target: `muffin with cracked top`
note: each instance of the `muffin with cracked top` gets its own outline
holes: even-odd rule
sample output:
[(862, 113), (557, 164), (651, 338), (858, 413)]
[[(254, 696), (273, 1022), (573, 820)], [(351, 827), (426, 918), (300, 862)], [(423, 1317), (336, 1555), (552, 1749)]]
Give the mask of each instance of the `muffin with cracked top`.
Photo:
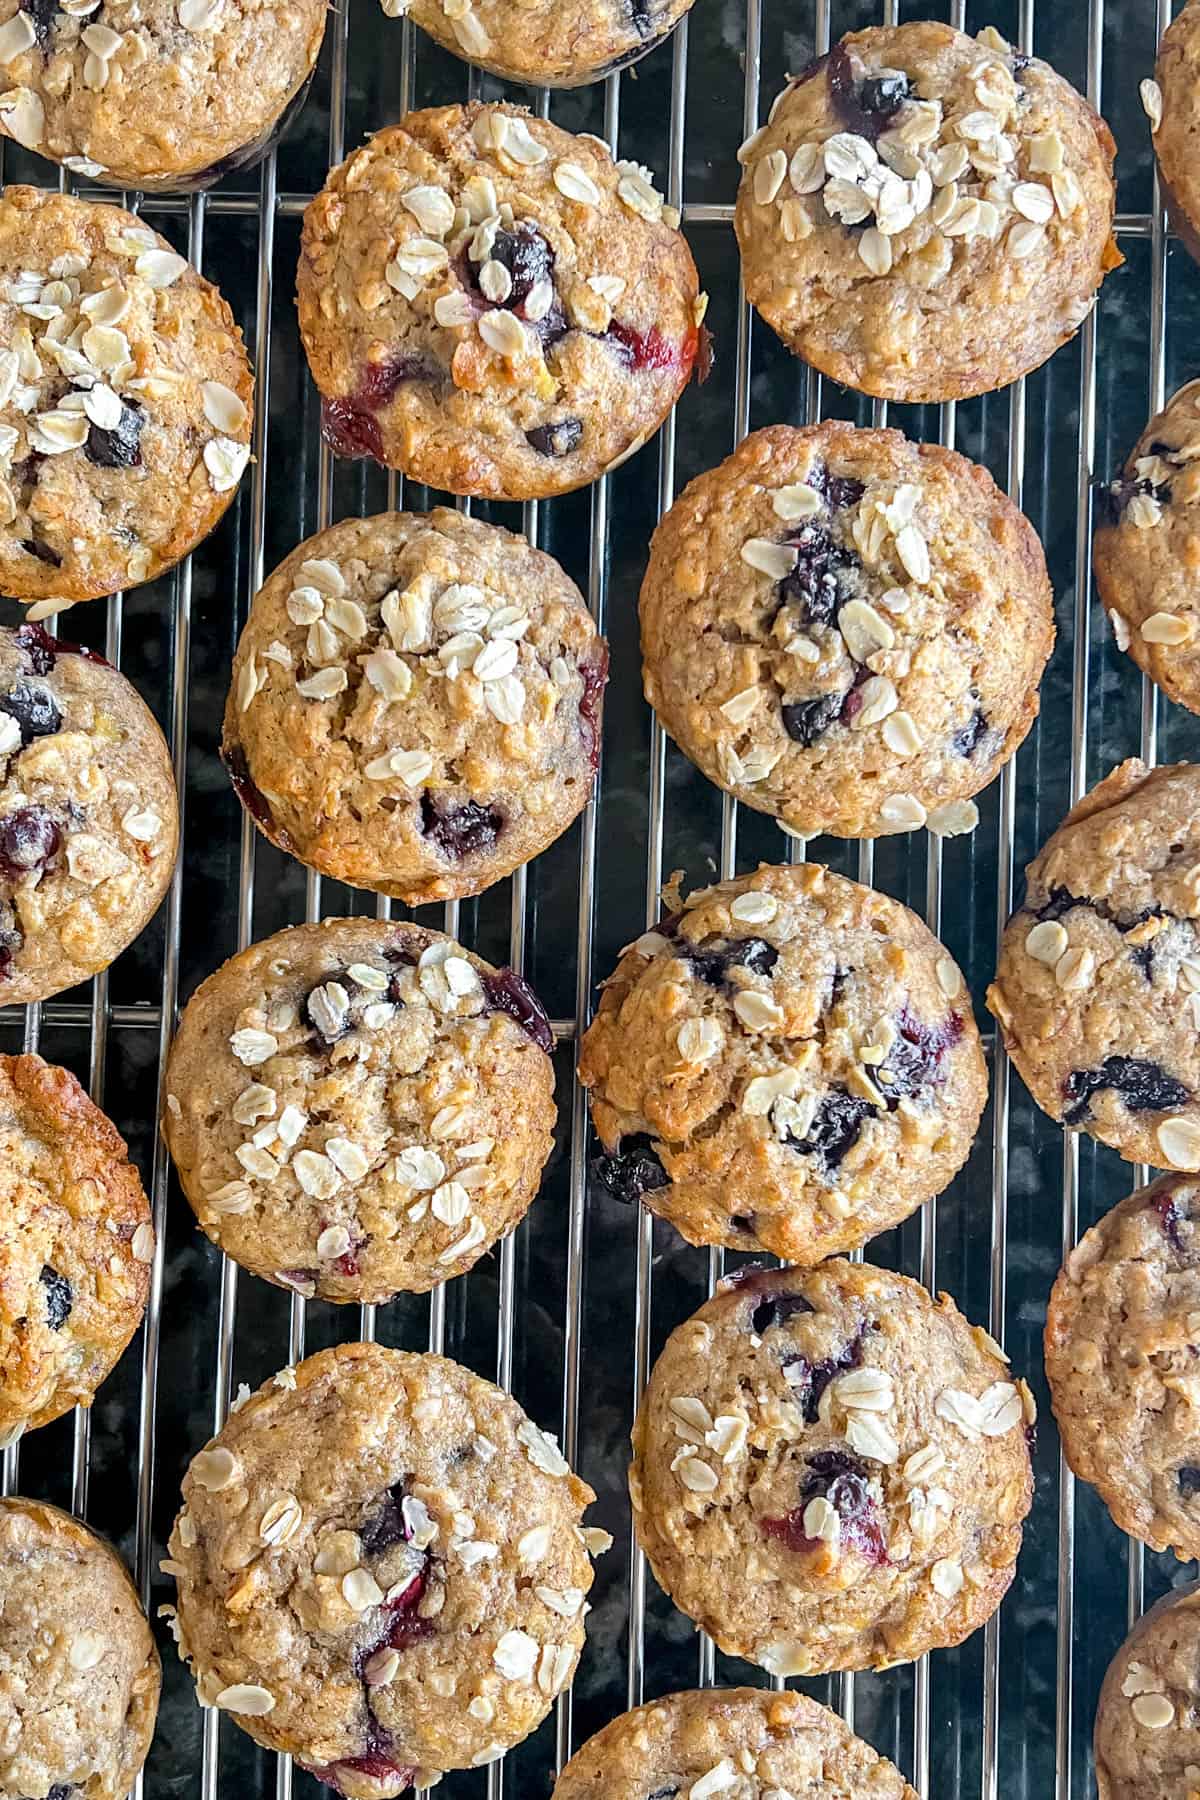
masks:
[(1182, 1561), (1200, 1556), (1200, 1434), (1194, 1402), (1200, 1395), (1193, 1366), (1200, 1337), (1200, 1187), (1192, 1177), (1168, 1174), (1124, 1199), (1085, 1233), (1060, 1272), (1050, 1298), (1045, 1331), (1046, 1369), (1064, 1450), (1074, 1474), (1096, 1486), (1119, 1527), (1159, 1551), (1171, 1548)]
[(601, 709), (609, 656), (577, 589), (556, 562), (523, 538), (444, 508), (427, 515), (397, 514), (341, 521), (296, 548), (256, 595), (235, 656), (221, 751), (240, 797), (263, 834), (320, 872), (415, 904), (474, 895), (544, 850), (573, 820), (590, 797), (600, 751)]
[(77, 1405), (89, 1406), (100, 1383), (109, 1375), (140, 1324), (148, 1296), (155, 1241), (147, 1198), (116, 1126), (93, 1104), (73, 1074), (34, 1055), (0, 1056), (0, 1440), (11, 1444), (25, 1431), (45, 1425)]
[(1072, 810), (1027, 869), (1025, 901), (1008, 922), (987, 1004), (1003, 1030), (1006, 1048), (1036, 1102), (1057, 1121), (1086, 1131), (1130, 1161), (1183, 1170), (1200, 1168), (1200, 769), (1190, 763), (1152, 769), (1133, 758), (1118, 766)]
[(484, 1766), (529, 1735), (571, 1681), (584, 1641), (585, 1599), (592, 1580), (589, 1553), (612, 1540), (581, 1526), (592, 1492), (511, 1396), (447, 1358), (341, 1343), (269, 1378), (191, 1461), (169, 1547), (178, 1590), (177, 1640), (205, 1702), (227, 1712), (265, 1748), (290, 1752), (309, 1773), (350, 1800), (391, 1800), (411, 1786), (429, 1787), (444, 1770)]
[(230, 505), (250, 454), (253, 379), (239, 328), (220, 293), (140, 219), (118, 207), (11, 185), (0, 192), (0, 591), (32, 606), (35, 619), (71, 604), (151, 580), (178, 561), (209, 533)]
[(869, 394), (909, 402), (948, 401), (1001, 387), (1045, 362), (1085, 319), (1106, 272), (1122, 261), (1112, 237), (1115, 144), (1105, 122), (1046, 62), (1021, 54), (989, 27), (976, 40), (938, 22), (917, 21), (852, 33), (790, 80), (765, 125), (742, 147), (743, 172), (735, 213), (747, 297), (787, 344), (825, 374)]
[(167, 1065), (163, 1133), (201, 1227), (238, 1263), (277, 1285), (332, 1301), (375, 1303), (463, 1274), (525, 1215), (553, 1142), (553, 1036), (545, 1014), (528, 985), (510, 969), (496, 969), (440, 933), (397, 922), (347, 918), (293, 927), (239, 953), (200, 985), (184, 1013)]
[(1026, 1431), (1034, 1416), (1032, 1397), (984, 1330), (970, 1326), (945, 1294), (934, 1300), (918, 1282), (882, 1269), (833, 1258), (810, 1270), (748, 1268), (720, 1283), (717, 1294), (672, 1333), (652, 1371), (635, 1423), (629, 1481), (636, 1535), (666, 1593), (725, 1651), (786, 1677), (883, 1666), (960, 1642), (992, 1615), (1012, 1580), (1033, 1485)]
[(577, 1751), (558, 1778), (552, 1800), (669, 1800), (672, 1795), (727, 1795), (729, 1800), (759, 1800), (759, 1796), (789, 1795), (793, 1800), (918, 1800), (897, 1769), (850, 1731), (839, 1716), (800, 1693), (740, 1688), (675, 1693), (616, 1717)]
[(579, 1068), (603, 1150), (594, 1167), (598, 1182), (620, 1201), (645, 1203), (691, 1242), (765, 1251), (804, 1265), (861, 1244), (943, 1190), (966, 1158), (986, 1099), (986, 1072), (968, 995), (958, 967), (920, 919), (901, 904), (815, 864), (769, 868), (698, 892), (625, 951), (582, 1042)]
[(153, 1636), (127, 1569), (109, 1545), (72, 1516), (45, 1502), (7, 1496), (0, 1500), (0, 1666), (4, 1672), (0, 1704), (0, 1792), (7, 1796), (41, 1796), (54, 1800), (125, 1800), (146, 1758), (155, 1727), (162, 1671)]
[(1173, 700), (1200, 713), (1200, 585), (1196, 579), (1200, 555), (1200, 380), (1183, 386), (1147, 426), (1118, 478), (1099, 493), (1094, 555), (1096, 581), (1118, 645)]
[(828, 421), (804, 429), (776, 426), (749, 435), (723, 464), (692, 481), (655, 530), (640, 602), (646, 695), (671, 734), (710, 778), (741, 800), (803, 832), (868, 837), (925, 825), (942, 834), (972, 829), (978, 818), (972, 799), (1014, 753), (1037, 717), (1038, 684), (1054, 640), (1053, 597), (1040, 544), (1030, 524), (981, 468), (940, 446), (912, 444), (899, 433)]
[(374, 137), (333, 172), (305, 214), (298, 282), (300, 333), (323, 404), (324, 436), (341, 456), (370, 456), (440, 490), (513, 500), (552, 496), (587, 484), (632, 454), (659, 426), (708, 351), (702, 325), (705, 303), (687, 244), (644, 167), (614, 160), (599, 139), (571, 134), (514, 106), (473, 104), (416, 111)]

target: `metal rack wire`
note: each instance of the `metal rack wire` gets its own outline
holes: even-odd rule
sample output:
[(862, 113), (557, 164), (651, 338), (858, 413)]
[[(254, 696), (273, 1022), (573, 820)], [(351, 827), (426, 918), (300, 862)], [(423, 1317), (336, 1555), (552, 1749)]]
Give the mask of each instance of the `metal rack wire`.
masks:
[[(314, 398), (299, 356), (289, 302), (298, 217), (325, 173), (364, 132), (428, 100), (505, 91), (379, 15), (372, 0), (332, 12), (321, 70), (300, 128), (250, 180), (194, 198), (148, 195), (141, 210), (224, 288), (243, 321), (258, 373), (253, 464), (230, 524), (158, 588), (75, 612), (71, 633), (95, 639), (138, 680), (169, 734), (184, 811), (184, 851), (158, 929), (88, 991), (0, 1018), (3, 1047), (37, 1049), (76, 1068), (130, 1136), (150, 1190), (160, 1240), (143, 1335), (94, 1408), (3, 1452), (2, 1487), (55, 1497), (122, 1540), (148, 1604), (171, 1598), (157, 1570), (185, 1457), (225, 1418), (235, 1386), (336, 1337), (367, 1337), (454, 1353), (514, 1390), (550, 1426), (557, 1407), (565, 1453), (600, 1490), (599, 1514), (619, 1540), (598, 1576), (585, 1663), (551, 1724), (503, 1763), (447, 1779), (449, 1796), (543, 1795), (574, 1744), (623, 1706), (684, 1685), (766, 1679), (694, 1637), (653, 1586), (629, 1536), (621, 1444), (658, 1344), (721, 1275), (722, 1256), (688, 1250), (648, 1216), (621, 1216), (588, 1186), (586, 1100), (573, 1075), (574, 1048), (614, 949), (656, 916), (664, 874), (682, 865), (691, 882), (809, 853), (907, 900), (944, 934), (981, 997), (1020, 864), (1076, 797), (1122, 754), (1188, 754), (1189, 720), (1159, 717), (1154, 694), (1100, 635), (1090, 575), (1091, 479), (1125, 449), (1200, 327), (1200, 280), (1169, 240), (1135, 93), (1173, 8), (1160, 0), (1138, 20), (1102, 0), (1036, 7), (1035, 0), (800, 0), (704, 0), (648, 62), (580, 94), (516, 93), (536, 110), (656, 165), (713, 291), (720, 361), (709, 391), (688, 394), (653, 446), (586, 495), (541, 506), (477, 509), (552, 549), (575, 574), (615, 651), (599, 795), (564, 844), (479, 903), (445, 908), (444, 927), (531, 975), (557, 1013), (562, 1143), (542, 1200), (490, 1264), (424, 1303), (340, 1310), (268, 1294), (196, 1238), (154, 1126), (165, 1052), (181, 1000), (221, 957), (295, 918), (389, 906), (301, 874), (264, 844), (225, 792), (214, 761), (219, 700), (237, 627), (270, 561), (333, 517), (431, 500), (380, 471), (339, 468), (316, 442)], [(1042, 725), (984, 798), (974, 840), (803, 845), (705, 788), (638, 701), (635, 596), (649, 529), (690, 475), (720, 459), (754, 424), (819, 418), (824, 410), (938, 439), (986, 462), (1046, 537), (1060, 605), (1060, 642), (1046, 682)], [(1109, 113), (1128, 164), (1117, 231), (1131, 266), (1051, 368), (986, 401), (922, 409), (888, 408), (833, 389), (785, 355), (744, 304), (732, 242), (733, 153), (790, 67), (853, 26), (933, 16), (972, 30), (993, 22), (1024, 49), (1045, 54)], [(1163, 1563), (1120, 1537), (1060, 1461), (1050, 1426), (1038, 1454), (1038, 1495), (1018, 1583), (1001, 1613), (968, 1645), (903, 1670), (806, 1684), (900, 1763), (921, 1794), (1079, 1800), (1089, 1791), (1090, 1707), (1125, 1624), (1173, 1578)], [(866, 1253), (954, 1291), (1039, 1385), (1038, 1324), (1057, 1256), (1129, 1183), (1118, 1160), (1044, 1122), (989, 1038), (993, 1097), (973, 1160), (947, 1197)], [(138, 1796), (315, 1795), (311, 1778), (260, 1752), (212, 1709), (200, 1714), (168, 1645), (162, 1723)], [(50, 183), (56, 172), (11, 147), (0, 175)]]

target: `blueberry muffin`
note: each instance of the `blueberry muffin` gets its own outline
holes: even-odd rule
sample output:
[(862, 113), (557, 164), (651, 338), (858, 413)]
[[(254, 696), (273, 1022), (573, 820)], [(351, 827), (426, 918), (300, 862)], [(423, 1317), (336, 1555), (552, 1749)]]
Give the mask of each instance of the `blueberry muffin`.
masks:
[(1200, 380), (1183, 387), (1148, 425), (1119, 478), (1100, 493), (1093, 559), (1097, 584), (1119, 646), (1173, 700), (1200, 713), (1200, 464)]
[(177, 1638), (204, 1702), (228, 1712), (260, 1745), (292, 1754), (304, 1769), (350, 1800), (390, 1800), (411, 1785), (432, 1786), (443, 1770), (489, 1764), (534, 1729), (572, 1678), (584, 1638), (585, 1597), (592, 1578), (581, 1517), (593, 1494), (510, 1396), (452, 1361), (362, 1344), (338, 1344), (269, 1379), (191, 1462), (169, 1548), (178, 1590)]
[(809, 1271), (750, 1268), (720, 1283), (716, 1295), (672, 1333), (650, 1376), (634, 1428), (630, 1488), (636, 1534), (664, 1591), (724, 1650), (783, 1676), (887, 1666), (963, 1640), (995, 1611), (1011, 1581), (1033, 1486), (1026, 1432), (1034, 1403), (985, 1332), (969, 1325), (946, 1295), (933, 1300), (919, 1283), (882, 1269), (834, 1258)]
[(1200, 1556), (1200, 1425), (1194, 1406), (1200, 1398), (1200, 1384), (1193, 1367), (1200, 1338), (1200, 1187), (1188, 1176), (1168, 1175), (1124, 1199), (1085, 1234), (1059, 1274), (1050, 1299), (1045, 1332), (1046, 1369), (1065, 1454), (1075, 1474), (1098, 1488), (1118, 1526), (1160, 1551), (1171, 1547), (1182, 1561)]
[(646, 1800), (646, 1795), (720, 1794), (730, 1800), (750, 1800), (785, 1794), (797, 1800), (918, 1800), (897, 1769), (851, 1732), (839, 1716), (800, 1693), (740, 1688), (675, 1693), (619, 1716), (586, 1742), (564, 1768), (554, 1789), (553, 1800)]
[(604, 1151), (594, 1166), (599, 1183), (619, 1200), (642, 1200), (692, 1243), (761, 1250), (804, 1265), (863, 1243), (942, 1191), (966, 1159), (987, 1095), (986, 1071), (968, 994), (957, 966), (919, 918), (895, 901), (815, 864), (770, 868), (698, 892), (624, 952), (581, 1047), (580, 1078), (591, 1091), (593, 1120)]
[(105, 969), (148, 923), (169, 887), (178, 845), (178, 807), (169, 751), (153, 715), (126, 678), (94, 652), (51, 636), (37, 623), (0, 630), (0, 997), (7, 1005), (40, 1001)]
[(0, 200), (0, 592), (33, 605), (35, 619), (70, 604), (151, 580), (188, 553), (213, 528), (231, 502), (250, 453), (252, 377), (239, 329), (221, 295), (159, 236), (121, 208), (10, 185)]
[(564, 831), (590, 797), (599, 754), (602, 698), (609, 658), (580, 594), (556, 562), (512, 533), (444, 508), (427, 515), (390, 514), (338, 523), (297, 548), (256, 595), (235, 658), (225, 717), (223, 755), (240, 795), (264, 835), (323, 874), (417, 904), (474, 895), (535, 856)]
[(532, 86), (571, 87), (598, 80), (615, 69), (628, 67), (665, 40), (689, 8), (692, 0), (571, 0), (570, 4), (554, 4), (549, 0), (478, 0), (473, 6), (470, 0), (382, 0), (383, 11), (391, 17), (409, 16), (443, 48), (506, 79)]
[(643, 167), (613, 160), (599, 139), (571, 134), (514, 106), (473, 104), (416, 111), (378, 134), (334, 171), (305, 214), (298, 285), (301, 336), (323, 403), (324, 436), (340, 456), (368, 455), (440, 490), (513, 500), (549, 496), (583, 486), (631, 454), (655, 432), (708, 349), (701, 330), (705, 303), (688, 246)]
[(1025, 901), (1005, 927), (996, 978), (986, 1002), (1002, 1028), (1006, 1047), (1037, 1104), (1063, 1125), (1083, 1129), (1130, 1161), (1179, 1170), (1200, 1170), (1200, 768), (1186, 763), (1150, 770), (1135, 758), (1120, 765), (1073, 809), (1028, 868)]
[(321, 47), (327, 11), (321, 0), (258, 0), (252, 5), (223, 6), (220, 0), (102, 0), (83, 0), (0, 0), (0, 133), (62, 165), (70, 174), (139, 190), (197, 188), (261, 158), (301, 102)]
[(989, 27), (976, 40), (940, 23), (924, 21), (854, 32), (791, 79), (764, 126), (739, 152), (744, 168), (734, 215), (747, 297), (787, 345), (831, 378), (873, 395), (908, 402), (948, 401), (1000, 388), (1045, 362), (1086, 318), (1106, 271), (1122, 261), (1112, 239), (1114, 143), (1106, 125), (1081, 96), (1043, 61), (1018, 54)]
[(400, 1291), (420, 1292), (467, 1270), (525, 1215), (554, 1139), (552, 1039), (547, 1018), (529, 987), (509, 969), (497, 970), (441, 934), (412, 925), (357, 918), (294, 926), (235, 956), (200, 986), (185, 1012), (168, 1060), (163, 1131), (186, 1194), (209, 1238), (252, 1273), (310, 1296), (342, 1302), (384, 1302)]
[(147, 1301), (155, 1242), (147, 1199), (122, 1137), (70, 1073), (32, 1055), (0, 1057), (0, 1440), (13, 1443), (25, 1430), (45, 1425), (77, 1405), (89, 1406), (96, 1388), (112, 1370), (139, 1325)]
[(1154, 79), (1141, 83), (1143, 103), (1150, 120), (1162, 188), (1169, 205), (1174, 225), (1192, 254), (1200, 259), (1200, 175), (1196, 161), (1196, 141), (1200, 128), (1200, 5), (1191, 0), (1168, 28), (1160, 44)]
[(920, 826), (947, 833), (970, 829), (978, 817), (970, 797), (990, 781), (1026, 736), (1038, 710), (1038, 684), (1054, 640), (1053, 597), (1038, 536), (985, 471), (948, 449), (910, 443), (899, 433), (829, 421), (803, 430), (781, 425), (754, 433), (720, 466), (690, 483), (655, 531), (640, 603), (646, 696), (668, 730), (706, 775), (737, 798), (803, 832), (868, 837)]
[(1095, 1722), (1094, 1751), (1098, 1800), (1191, 1800), (1200, 1787), (1200, 1586), (1193, 1582), (1166, 1595), (1139, 1620), (1110, 1664), (1101, 1689)]
[(47, 1796), (47, 1800), (125, 1800), (143, 1764), (154, 1732), (161, 1679), (159, 1655), (132, 1581), (115, 1551), (77, 1520), (50, 1504), (6, 1497), (0, 1501), (0, 1789), (4, 1796)]

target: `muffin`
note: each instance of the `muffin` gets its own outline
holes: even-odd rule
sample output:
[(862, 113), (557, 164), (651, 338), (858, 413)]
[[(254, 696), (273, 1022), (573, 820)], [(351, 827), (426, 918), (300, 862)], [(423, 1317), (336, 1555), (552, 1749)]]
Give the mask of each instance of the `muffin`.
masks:
[(1003, 1030), (1005, 1046), (1037, 1104), (1067, 1127), (1081, 1128), (1131, 1161), (1180, 1170), (1200, 1169), (1200, 953), (1200, 768), (1185, 763), (1150, 770), (1135, 758), (1120, 765), (1073, 809), (1028, 868), (1025, 901), (1004, 930), (996, 979), (988, 991), (987, 1004)]
[(0, 1665), (5, 1670), (0, 1705), (0, 1791), (6, 1796), (43, 1794), (49, 1800), (124, 1800), (144, 1763), (154, 1732), (161, 1679), (159, 1655), (132, 1581), (116, 1552), (79, 1521), (47, 1503), (5, 1497), (0, 1500)]
[(325, 438), (340, 456), (368, 455), (438, 489), (509, 500), (545, 497), (580, 487), (617, 465), (655, 432), (701, 360), (704, 301), (687, 244), (644, 168), (614, 160), (594, 136), (574, 136), (514, 106), (473, 104), (417, 111), (380, 133), (333, 172), (305, 214), (298, 280), (300, 331), (322, 399)]
[(1200, 176), (1196, 164), (1195, 145), (1200, 126), (1200, 4), (1190, 0), (1166, 31), (1160, 44), (1154, 79), (1141, 83), (1142, 100), (1150, 120), (1161, 185), (1171, 212), (1172, 222), (1192, 255), (1200, 259)]
[(1200, 1393), (1193, 1370), (1200, 1320), (1200, 1186), (1187, 1176), (1168, 1175), (1124, 1199), (1085, 1234), (1058, 1276), (1050, 1300), (1045, 1331), (1046, 1369), (1064, 1451), (1074, 1473), (1097, 1488), (1119, 1527), (1160, 1551), (1171, 1547), (1182, 1561), (1200, 1556), (1200, 1424), (1193, 1406)]
[(250, 454), (252, 377), (239, 330), (222, 296), (159, 236), (122, 208), (12, 185), (0, 192), (0, 389), (0, 592), (34, 606), (33, 617), (153, 579), (189, 552), (214, 527), (231, 502)]
[(0, 998), (9, 1005), (40, 1001), (106, 969), (149, 922), (170, 884), (178, 845), (178, 809), (170, 753), (155, 719), (127, 678), (92, 651), (50, 636), (39, 624), (26, 624), (15, 630), (0, 628)]
[(474, 895), (538, 854), (565, 830), (590, 797), (600, 749), (601, 704), (609, 656), (578, 591), (556, 562), (520, 537), (445, 508), (427, 515), (393, 514), (338, 523), (296, 549), (255, 596), (235, 659), (224, 724), (223, 755), (243, 801), (264, 835), (323, 874), (417, 904)]
[(1053, 598), (1040, 543), (1028, 522), (981, 469), (949, 449), (909, 443), (900, 433), (828, 421), (802, 430), (780, 425), (753, 433), (722, 465), (692, 481), (655, 530), (640, 602), (646, 696), (671, 734), (708, 777), (740, 800), (803, 832), (866, 838), (922, 825), (945, 834), (972, 828), (978, 816), (970, 797), (990, 782), (1024, 739), (1038, 711), (1038, 685), (1054, 639)]
[(735, 218), (747, 297), (787, 345), (828, 376), (873, 395), (908, 402), (948, 401), (1000, 388), (1045, 362), (1081, 325), (1107, 271), (1122, 261), (1112, 239), (1114, 142), (1104, 121), (1046, 62), (1019, 54), (989, 27), (975, 40), (941, 23), (921, 21), (854, 32), (793, 77), (772, 110), (770, 121), (746, 143)]
[(1096, 581), (1119, 647), (1173, 700), (1200, 713), (1200, 483), (1200, 381), (1193, 381), (1178, 391), (1147, 427), (1118, 479), (1100, 493), (1093, 555)]
[(800, 1693), (739, 1688), (676, 1693), (623, 1714), (587, 1741), (564, 1768), (554, 1789), (553, 1800), (644, 1800), (647, 1795), (673, 1796), (700, 1791), (740, 1800), (785, 1793), (795, 1800), (918, 1800), (897, 1769), (851, 1732), (838, 1716)]
[(650, 1376), (634, 1428), (630, 1488), (636, 1534), (664, 1591), (728, 1654), (746, 1658), (780, 1677), (887, 1666), (963, 1640), (994, 1612), (1011, 1582), (1033, 1486), (1026, 1432), (1034, 1404), (984, 1331), (970, 1326), (945, 1295), (935, 1301), (916, 1281), (867, 1265), (834, 1258), (809, 1271), (751, 1268), (720, 1283), (716, 1295), (672, 1333)]
[(581, 1046), (580, 1070), (604, 1152), (594, 1166), (599, 1183), (621, 1201), (643, 1201), (693, 1243), (762, 1250), (803, 1265), (858, 1246), (942, 1191), (966, 1158), (986, 1099), (986, 1071), (966, 989), (956, 965), (920, 919), (897, 902), (815, 864), (771, 868), (700, 891), (623, 953)]
[(584, 1639), (585, 1597), (592, 1578), (580, 1517), (594, 1495), (510, 1395), (447, 1359), (364, 1344), (340, 1344), (270, 1378), (191, 1462), (169, 1547), (178, 1593), (178, 1640), (204, 1702), (228, 1712), (260, 1745), (292, 1754), (304, 1769), (351, 1800), (389, 1800), (411, 1785), (432, 1786), (443, 1770), (491, 1763), (535, 1728), (572, 1677)]
[(1188, 1800), (1196, 1790), (1200, 1754), (1200, 1584), (1191, 1583), (1166, 1595), (1138, 1621), (1109, 1666), (1100, 1693), (1094, 1729), (1094, 1752), (1099, 1800)]
[(140, 1324), (148, 1295), (155, 1242), (147, 1199), (122, 1137), (70, 1073), (33, 1055), (0, 1056), (0, 1159), (2, 1208), (0, 1230), (0, 1439), (11, 1444), (26, 1430), (43, 1426), (77, 1405), (90, 1405), (96, 1389), (111, 1371)]
[(321, 46), (327, 14), (321, 0), (266, 0), (253, 6), (224, 7), (216, 0), (104, 0), (102, 23), (96, 16), (98, 0), (80, 0), (59, 11), (51, 0), (0, 0), (0, 133), (62, 165), (71, 174), (137, 190), (201, 188), (263, 156), (301, 104)]
[(532, 86), (572, 87), (600, 79), (615, 69), (628, 67), (665, 40), (690, 7), (691, 0), (572, 0), (570, 5), (553, 5), (543, 0), (532, 6), (516, 0), (481, 0), (474, 6), (463, 0), (381, 0), (388, 17), (409, 16), (443, 48), (508, 80)]
[(552, 1040), (548, 1020), (528, 986), (509, 969), (497, 970), (441, 934), (412, 925), (358, 918), (295, 926), (241, 952), (201, 984), (186, 1009), (168, 1060), (163, 1131), (183, 1187), (205, 1233), (239, 1264), (269, 1281), (324, 1300), (375, 1303), (463, 1274), (525, 1215), (554, 1139)]

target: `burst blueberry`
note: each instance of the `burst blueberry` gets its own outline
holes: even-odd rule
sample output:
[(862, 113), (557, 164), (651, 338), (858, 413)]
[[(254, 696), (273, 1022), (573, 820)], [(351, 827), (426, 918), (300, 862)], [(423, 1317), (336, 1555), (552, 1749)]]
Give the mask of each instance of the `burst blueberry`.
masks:
[(668, 1186), (670, 1179), (648, 1134), (638, 1133), (624, 1137), (615, 1152), (602, 1154), (593, 1160), (592, 1167), (595, 1176), (614, 1198), (624, 1203), (636, 1204), (645, 1193)]
[(1066, 1079), (1063, 1090), (1067, 1104), (1063, 1113), (1064, 1122), (1070, 1125), (1080, 1124), (1089, 1116), (1092, 1096), (1105, 1089), (1111, 1089), (1120, 1095), (1127, 1109), (1132, 1113), (1167, 1111), (1184, 1106), (1192, 1098), (1185, 1085), (1152, 1060), (1121, 1055), (1110, 1055), (1098, 1067), (1073, 1071)]

